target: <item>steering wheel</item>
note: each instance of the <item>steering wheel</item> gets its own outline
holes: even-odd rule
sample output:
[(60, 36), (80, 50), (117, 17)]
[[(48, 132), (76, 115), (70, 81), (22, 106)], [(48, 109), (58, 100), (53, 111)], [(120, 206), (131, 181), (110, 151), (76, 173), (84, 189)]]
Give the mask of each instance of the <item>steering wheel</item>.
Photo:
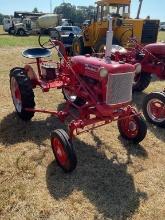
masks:
[(54, 28), (51, 28), (47, 29), (43, 31), (41, 31), (40, 36), (39, 34), (38, 41), (40, 46), (45, 49), (51, 49), (55, 47), (51, 42), (51, 40), (56, 40), (60, 41), (61, 39), (61, 37), (59, 31), (58, 31)]

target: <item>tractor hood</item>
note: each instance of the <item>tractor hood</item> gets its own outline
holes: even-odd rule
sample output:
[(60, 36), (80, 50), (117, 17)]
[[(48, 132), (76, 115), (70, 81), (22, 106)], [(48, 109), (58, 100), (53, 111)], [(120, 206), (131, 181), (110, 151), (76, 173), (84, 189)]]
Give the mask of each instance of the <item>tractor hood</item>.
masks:
[(94, 57), (92, 57), (87, 54), (88, 55), (82, 56), (76, 56), (71, 58), (71, 63), (72, 61), (73, 66), (75, 66), (75, 68), (78, 68), (78, 72), (81, 74), (82, 74), (86, 71), (89, 71), (95, 73), (99, 73), (101, 68), (105, 68), (108, 72), (108, 73), (112, 74), (123, 73), (134, 72), (135, 70), (135, 66), (127, 63), (121, 62), (116, 62), (112, 61), (111, 63), (105, 63), (107, 62), (103, 59), (98, 58)]

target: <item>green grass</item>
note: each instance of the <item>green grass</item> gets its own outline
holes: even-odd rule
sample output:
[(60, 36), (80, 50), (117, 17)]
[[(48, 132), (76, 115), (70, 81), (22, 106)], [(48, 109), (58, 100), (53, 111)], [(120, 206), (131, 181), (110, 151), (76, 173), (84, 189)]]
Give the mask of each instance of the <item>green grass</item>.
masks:
[(165, 31), (160, 31), (158, 37), (158, 41), (165, 41)]
[[(9, 34), (4, 32), (3, 29), (2, 25), (0, 25), (0, 47), (4, 48), (9, 47), (28, 47), (39, 46), (38, 41), (38, 35), (34, 36), (17, 36), (9, 35)], [(42, 39), (44, 39), (43, 37)]]
[(11, 36), (4, 35), (0, 36), (0, 47), (11, 47), (18, 46), (16, 47), (29, 46), (37, 46), (38, 44), (38, 40), (37, 36), (20, 37), (16, 36)]

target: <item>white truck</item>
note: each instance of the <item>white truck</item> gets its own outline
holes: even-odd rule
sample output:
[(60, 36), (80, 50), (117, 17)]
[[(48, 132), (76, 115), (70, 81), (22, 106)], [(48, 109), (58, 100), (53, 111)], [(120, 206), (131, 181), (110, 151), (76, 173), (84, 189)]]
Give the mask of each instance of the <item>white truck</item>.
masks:
[(60, 19), (59, 15), (55, 14), (46, 14), (39, 17), (35, 16), (28, 16), (24, 18), (20, 18), (4, 19), (4, 23), (3, 26), (4, 30), (8, 32), (9, 34), (13, 34), (21, 36), (32, 34), (37, 34), (41, 32), (42, 30), (50, 28), (53, 28), (59, 24), (60, 20)]
[(16, 23), (20, 23), (22, 19), (20, 18), (4, 18), (3, 21), (3, 29), (4, 31), (9, 33), (10, 34), (14, 34), (14, 26)]

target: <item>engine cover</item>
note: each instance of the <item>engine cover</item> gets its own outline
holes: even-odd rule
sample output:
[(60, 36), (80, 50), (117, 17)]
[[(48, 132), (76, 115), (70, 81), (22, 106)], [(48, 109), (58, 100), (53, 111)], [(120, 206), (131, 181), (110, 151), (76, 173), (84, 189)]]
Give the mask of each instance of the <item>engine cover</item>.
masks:
[(99, 79), (101, 79), (100, 74), (100, 70), (101, 68), (105, 68), (108, 72), (108, 76), (110, 74), (118, 74), (118, 73), (122, 74), (135, 71), (135, 67), (132, 65), (127, 63), (119, 62), (112, 61), (111, 63), (107, 63), (104, 59), (97, 58), (95, 57), (91, 57), (88, 55), (84, 56), (76, 56), (71, 58), (71, 61), (73, 69), (75, 70), (77, 74), (86, 75), (84, 76), (89, 76), (98, 80)]

